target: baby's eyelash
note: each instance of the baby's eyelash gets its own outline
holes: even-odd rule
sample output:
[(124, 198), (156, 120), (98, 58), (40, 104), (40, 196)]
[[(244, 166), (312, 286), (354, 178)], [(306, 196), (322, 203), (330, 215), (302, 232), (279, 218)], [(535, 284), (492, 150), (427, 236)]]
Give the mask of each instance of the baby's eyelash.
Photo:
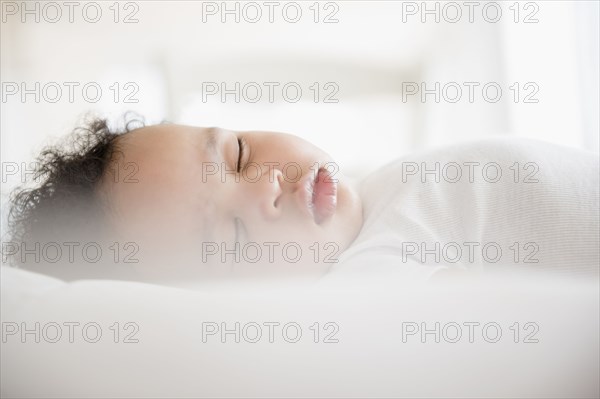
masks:
[(241, 172), (242, 166), (242, 161), (245, 149), (245, 141), (242, 137), (237, 139), (238, 143), (238, 158), (236, 166), (237, 173)]

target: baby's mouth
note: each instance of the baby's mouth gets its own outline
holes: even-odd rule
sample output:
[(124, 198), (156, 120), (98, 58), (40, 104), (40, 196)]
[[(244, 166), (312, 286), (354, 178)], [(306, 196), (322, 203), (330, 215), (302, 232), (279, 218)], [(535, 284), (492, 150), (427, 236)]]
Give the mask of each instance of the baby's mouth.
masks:
[(332, 217), (336, 210), (337, 204), (337, 182), (326, 168), (320, 168), (311, 184), (312, 192), (311, 205), (313, 212), (313, 216), (317, 224), (320, 224)]

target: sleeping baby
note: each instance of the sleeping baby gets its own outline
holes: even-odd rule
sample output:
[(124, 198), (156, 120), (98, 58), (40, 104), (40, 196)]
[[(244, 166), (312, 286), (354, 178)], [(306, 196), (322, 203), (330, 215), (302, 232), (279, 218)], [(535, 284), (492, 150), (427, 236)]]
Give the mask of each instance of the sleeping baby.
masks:
[(358, 182), (347, 178), (328, 154), (298, 137), (289, 134), (161, 124), (113, 132), (104, 120), (95, 120), (74, 135), (72, 146), (48, 148), (39, 156), (35, 187), (21, 188), (13, 193), (9, 222), (11, 237), (3, 246), (3, 257), (17, 265), (66, 279), (87, 278), (121, 278), (147, 281), (180, 282), (294, 276), (313, 278), (345, 273), (368, 278), (376, 275), (405, 282), (422, 281), (448, 276), (479, 274), (498, 269), (531, 268), (551, 272), (598, 275), (598, 231), (598, 158), (595, 154), (534, 141), (499, 139), (463, 144), (412, 155), (387, 165)]

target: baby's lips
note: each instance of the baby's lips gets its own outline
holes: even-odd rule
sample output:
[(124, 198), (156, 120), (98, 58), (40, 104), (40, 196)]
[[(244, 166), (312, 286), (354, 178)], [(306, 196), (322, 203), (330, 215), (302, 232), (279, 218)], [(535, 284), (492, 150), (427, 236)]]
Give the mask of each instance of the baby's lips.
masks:
[(337, 205), (337, 182), (332, 177), (329, 171), (322, 167), (318, 172), (314, 187), (314, 195), (313, 193), (315, 219), (316, 223), (320, 224), (334, 215)]

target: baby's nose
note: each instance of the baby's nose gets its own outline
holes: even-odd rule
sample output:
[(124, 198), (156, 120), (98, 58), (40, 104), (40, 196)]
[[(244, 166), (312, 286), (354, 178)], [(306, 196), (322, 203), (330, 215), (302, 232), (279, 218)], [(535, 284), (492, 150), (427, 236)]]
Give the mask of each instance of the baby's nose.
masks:
[(281, 199), (283, 192), (283, 173), (279, 170), (274, 170), (272, 174), (264, 181), (265, 186), (263, 195), (259, 203), (261, 214), (266, 220), (271, 221), (278, 219), (281, 215), (282, 212)]

